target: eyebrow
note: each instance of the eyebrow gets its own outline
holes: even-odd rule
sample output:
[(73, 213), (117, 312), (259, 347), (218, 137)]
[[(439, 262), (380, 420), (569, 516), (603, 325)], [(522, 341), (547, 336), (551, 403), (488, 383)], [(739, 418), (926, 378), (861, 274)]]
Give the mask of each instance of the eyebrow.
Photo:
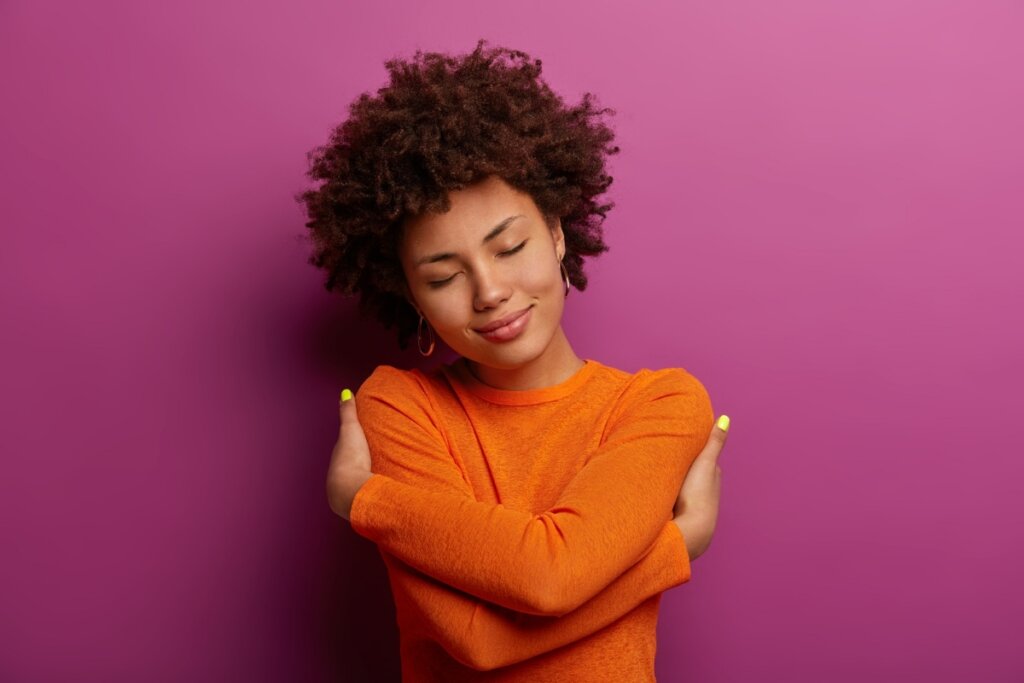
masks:
[[(514, 215), (506, 218), (491, 230), (483, 239), (481, 244), (484, 245), (502, 233), (515, 219), (525, 217), (522, 215)], [(456, 255), (450, 252), (443, 252), (420, 258), (416, 263), (417, 266), (434, 263), (452, 258)]]

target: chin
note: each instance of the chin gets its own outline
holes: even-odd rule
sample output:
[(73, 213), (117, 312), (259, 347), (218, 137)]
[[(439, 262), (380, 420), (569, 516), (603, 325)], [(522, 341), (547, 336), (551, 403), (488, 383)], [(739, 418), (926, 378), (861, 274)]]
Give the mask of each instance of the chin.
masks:
[(473, 358), (469, 359), (483, 366), (501, 370), (513, 370), (522, 367), (527, 364), (535, 358), (535, 356), (523, 356), (522, 354), (497, 356), (493, 354), (487, 357)]
[[(521, 339), (513, 342), (500, 345), (496, 344), (490, 347), (475, 347), (471, 352), (464, 355), (471, 360), (485, 366), (498, 369), (509, 370), (518, 368), (528, 364), (543, 355), (546, 345), (542, 345), (531, 339)], [(489, 344), (485, 340), (483, 344)]]

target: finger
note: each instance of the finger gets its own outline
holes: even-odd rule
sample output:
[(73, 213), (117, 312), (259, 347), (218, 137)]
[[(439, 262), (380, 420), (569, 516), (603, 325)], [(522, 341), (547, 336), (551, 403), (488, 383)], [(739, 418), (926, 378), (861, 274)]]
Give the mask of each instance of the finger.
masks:
[(724, 414), (717, 419), (713, 431), (722, 442), (724, 445), (730, 426), (730, 418)]
[(726, 415), (721, 415), (715, 423), (711, 431), (707, 444), (699, 456), (717, 466), (717, 462), (720, 454), (724, 447), (727, 437), (730, 425), (730, 418)]
[(356, 407), (356, 403), (353, 393), (348, 389), (343, 389), (340, 396), (339, 403), (339, 416), (342, 426), (347, 422), (358, 423), (358, 419)]

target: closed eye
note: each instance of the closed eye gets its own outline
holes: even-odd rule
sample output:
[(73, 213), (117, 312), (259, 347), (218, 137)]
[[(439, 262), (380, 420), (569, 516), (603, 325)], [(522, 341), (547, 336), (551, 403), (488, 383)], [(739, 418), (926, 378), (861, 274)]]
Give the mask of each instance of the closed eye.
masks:
[(435, 288), (439, 288), (444, 286), (450, 282), (455, 276), (457, 273), (444, 280), (436, 281), (430, 281), (427, 283), (430, 287)]
[[(451, 282), (458, 273), (457, 273), (444, 280), (430, 281), (426, 284), (432, 288), (441, 288)], [(510, 256), (522, 250), (528, 241), (528, 239), (513, 248), (499, 253), (500, 256)]]
[(500, 251), (500, 255), (511, 255), (516, 253), (522, 249), (525, 245), (528, 240), (524, 240), (521, 244), (511, 249), (501, 252)]

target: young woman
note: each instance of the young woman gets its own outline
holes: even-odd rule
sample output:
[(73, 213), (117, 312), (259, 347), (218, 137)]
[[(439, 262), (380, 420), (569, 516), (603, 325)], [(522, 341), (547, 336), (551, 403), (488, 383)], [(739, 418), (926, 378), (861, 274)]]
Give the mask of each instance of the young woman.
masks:
[(661, 593), (690, 579), (690, 562), (708, 548), (717, 518), (720, 484), (719, 456), (729, 422), (723, 415), (716, 427), (707, 391), (682, 367), (629, 373), (577, 356), (560, 323), (570, 287), (586, 288), (582, 258), (604, 252), (600, 224), (611, 205), (596, 202), (612, 181), (604, 168), (613, 135), (588, 95), (570, 108), (540, 79), (541, 64), (518, 51), (486, 47), (482, 40), (472, 53), (460, 57), (418, 52), (412, 61), (390, 60), (391, 84), (352, 103), (350, 117), (312, 157), (310, 176), (323, 184), (303, 194), (316, 251), (310, 261), (328, 271), (327, 288), (360, 294), (362, 307), (397, 329), (400, 346), (415, 332), (420, 353), (429, 356), (439, 337), (459, 358), (426, 372), (380, 365), (353, 395), (342, 391), (340, 434), (328, 469), (327, 492), (332, 509), (378, 545), (387, 567), (397, 609), (404, 681), (653, 681), (657, 613)]

